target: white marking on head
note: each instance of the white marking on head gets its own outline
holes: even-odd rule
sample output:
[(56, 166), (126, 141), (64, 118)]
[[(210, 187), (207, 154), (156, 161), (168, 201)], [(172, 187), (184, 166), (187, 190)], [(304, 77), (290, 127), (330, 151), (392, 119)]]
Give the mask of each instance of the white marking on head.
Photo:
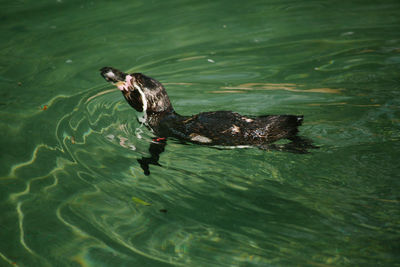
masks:
[(147, 108), (147, 102), (146, 97), (142, 89), (136, 84), (134, 84), (134, 88), (136, 88), (139, 92), (141, 96), (142, 100), (143, 108), (143, 112), (146, 112)]
[[(137, 89), (140, 94), (142, 99), (142, 103), (143, 115), (140, 117), (138, 117), (139, 122), (144, 123), (146, 122), (147, 118), (147, 100), (145, 95), (142, 89), (135, 83), (134, 82), (133, 86), (136, 90)], [(132, 85), (129, 79), (129, 83), (132, 87)], [(129, 75), (127, 75), (128, 78), (128, 76), (132, 77)]]
[(107, 77), (111, 78), (115, 78), (115, 75), (110, 69), (106, 74)]

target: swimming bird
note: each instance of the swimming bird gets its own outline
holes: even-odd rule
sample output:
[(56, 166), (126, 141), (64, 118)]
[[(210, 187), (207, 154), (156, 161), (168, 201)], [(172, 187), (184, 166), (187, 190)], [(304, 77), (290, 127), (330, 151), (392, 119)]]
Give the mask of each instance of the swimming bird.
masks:
[[(164, 87), (160, 82), (141, 73), (128, 74), (111, 67), (104, 67), (100, 70), (103, 78), (118, 87), (125, 99), (137, 112), (137, 119), (156, 135), (149, 149), (151, 157), (138, 160), (145, 174), (149, 174), (149, 164), (158, 165), (159, 156), (164, 150), (167, 138), (175, 138), (185, 142), (214, 146), (231, 147), (256, 147), (267, 150), (273, 149), (299, 153), (307, 153), (307, 148), (315, 148), (309, 140), (298, 136), (298, 128), (303, 122), (303, 115), (275, 115), (253, 116), (242, 115), (232, 111), (218, 111), (204, 112), (190, 116), (184, 116), (177, 113), (174, 109)], [(272, 144), (281, 139), (289, 139), (289, 143), (282, 145)]]

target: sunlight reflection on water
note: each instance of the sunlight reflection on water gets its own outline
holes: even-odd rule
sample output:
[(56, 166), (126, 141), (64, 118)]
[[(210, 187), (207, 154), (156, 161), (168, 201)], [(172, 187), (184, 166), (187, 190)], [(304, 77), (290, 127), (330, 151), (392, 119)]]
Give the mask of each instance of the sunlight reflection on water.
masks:
[[(185, 1), (151, 4), (142, 2), (106, 3), (46, 2), (23, 5), (19, 2), (7, 4), (2, 34), (0, 82), (4, 88), (0, 104), (1, 150), (1, 230), (0, 261), (13, 266), (139, 266), (147, 265), (223, 266), (358, 265), (393, 264), (397, 261), (396, 240), (398, 233), (398, 195), (397, 191), (399, 124), (398, 77), (400, 44), (396, 1), (380, 4), (274, 1), (257, 1), (246, 3)], [(151, 166), (151, 176), (145, 176), (136, 160), (147, 155), (152, 134), (135, 120), (135, 112), (123, 99), (119, 91), (111, 88), (99, 77), (98, 69), (106, 65), (146, 74), (159, 80), (165, 85), (176, 111), (184, 115), (213, 110), (230, 110), (250, 115), (281, 114), (305, 114), (305, 121), (300, 133), (314, 140), (321, 148), (305, 155), (246, 149), (224, 150), (170, 140), (160, 159), (161, 166)]]

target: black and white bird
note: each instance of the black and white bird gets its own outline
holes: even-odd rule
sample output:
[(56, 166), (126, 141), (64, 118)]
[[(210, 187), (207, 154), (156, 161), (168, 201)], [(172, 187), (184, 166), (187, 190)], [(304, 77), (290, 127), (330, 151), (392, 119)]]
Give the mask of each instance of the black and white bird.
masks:
[[(159, 154), (164, 150), (167, 138), (175, 138), (180, 140), (204, 145), (232, 147), (256, 147), (267, 150), (273, 149), (299, 153), (307, 153), (307, 149), (316, 147), (308, 140), (298, 136), (298, 128), (303, 122), (303, 115), (280, 115), (246, 116), (230, 111), (220, 111), (204, 112), (190, 116), (183, 116), (176, 113), (171, 103), (164, 86), (156, 80), (140, 73), (128, 74), (111, 67), (105, 67), (100, 70), (105, 80), (112, 83), (120, 89), (125, 99), (137, 112), (139, 121), (147, 126), (156, 136), (150, 148), (151, 157), (138, 160), (141, 164), (145, 174), (149, 174), (149, 164), (158, 165)], [(274, 145), (273, 143), (281, 139), (289, 139), (289, 143), (282, 145)]]

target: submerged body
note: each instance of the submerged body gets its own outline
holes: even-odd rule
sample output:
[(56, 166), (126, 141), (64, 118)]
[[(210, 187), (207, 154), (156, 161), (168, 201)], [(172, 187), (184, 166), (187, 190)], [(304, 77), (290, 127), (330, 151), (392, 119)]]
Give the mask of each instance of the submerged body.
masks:
[[(147, 126), (159, 138), (156, 140), (164, 140), (170, 136), (181, 140), (200, 144), (224, 146), (255, 146), (264, 149), (288, 150), (292, 152), (305, 153), (307, 148), (313, 148), (310, 142), (297, 136), (298, 128), (303, 120), (303, 116), (291, 115), (271, 115), (252, 117), (246, 116), (230, 111), (203, 112), (192, 116), (182, 116), (175, 112), (163, 85), (156, 80), (139, 73), (127, 74), (110, 67), (101, 68), (101, 74), (105, 79), (118, 87), (126, 100), (138, 113), (138, 120)], [(147, 169), (149, 164), (157, 164), (159, 154), (164, 150), (165, 142), (162, 142), (163, 146), (155, 157), (154, 154), (155, 148), (149, 147), (153, 158), (148, 158)], [(278, 146), (271, 144), (281, 139), (287, 139), (293, 141), (285, 146)]]
[(286, 115), (275, 115), (255, 117), (244, 116), (234, 112), (228, 111), (217, 111), (213, 112), (206, 112), (191, 116), (181, 116), (173, 112), (166, 114), (155, 119), (155, 124), (150, 118), (149, 125), (156, 135), (164, 137), (173, 137), (196, 143), (212, 145), (233, 146), (247, 145), (258, 146), (272, 143), (282, 138), (290, 139), (296, 136), (298, 131), (297, 128), (302, 122), (302, 116)]

